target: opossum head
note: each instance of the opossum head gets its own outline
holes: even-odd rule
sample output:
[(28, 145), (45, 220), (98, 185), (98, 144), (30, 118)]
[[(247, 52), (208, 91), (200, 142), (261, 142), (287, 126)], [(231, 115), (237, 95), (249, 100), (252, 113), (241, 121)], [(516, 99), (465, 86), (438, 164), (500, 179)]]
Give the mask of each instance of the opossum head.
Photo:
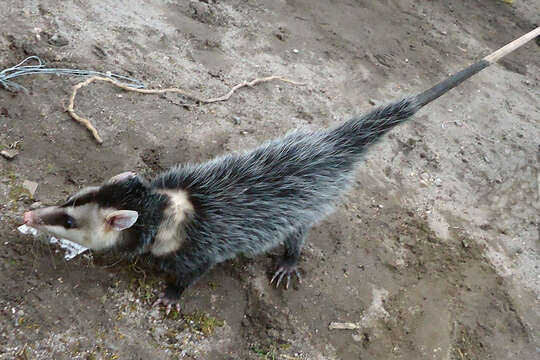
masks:
[(136, 227), (141, 203), (144, 199), (147, 187), (145, 182), (132, 172), (126, 172), (113, 177), (100, 186), (86, 187), (72, 196), (64, 203), (58, 206), (52, 206), (24, 213), (24, 223), (28, 226), (51, 233), (59, 237), (67, 239), (94, 250), (104, 250), (120, 246), (125, 237), (125, 233)]

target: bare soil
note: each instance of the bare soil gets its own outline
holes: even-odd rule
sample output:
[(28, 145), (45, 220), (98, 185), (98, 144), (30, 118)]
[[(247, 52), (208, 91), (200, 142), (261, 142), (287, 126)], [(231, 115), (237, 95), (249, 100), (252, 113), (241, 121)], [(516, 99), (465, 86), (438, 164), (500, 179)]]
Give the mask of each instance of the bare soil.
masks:
[[(295, 128), (318, 128), (334, 125), (377, 104), (418, 93), (540, 24), (540, 2), (520, 0), (414, 1), (312, 0), (112, 1), (3, 0), (0, 5), (0, 68), (10, 67), (30, 55), (39, 55), (49, 66), (110, 71), (143, 80), (150, 87), (177, 86), (211, 96), (222, 94), (238, 82), (277, 73), (308, 84), (302, 88), (276, 81), (241, 90), (226, 103), (186, 106), (187, 100), (175, 95), (158, 96), (129, 93), (103, 83), (80, 90), (76, 110), (94, 122), (105, 141), (101, 147), (64, 110), (71, 87), (81, 78), (38, 75), (16, 79), (30, 91), (13, 94), (0, 88), (0, 146), (5, 148), (18, 141), (19, 156), (9, 161), (0, 157), (0, 359), (537, 359), (540, 352), (539, 186), (540, 60), (538, 47), (533, 41), (426, 108), (371, 149), (358, 173), (356, 184), (333, 215), (312, 230), (302, 258), (303, 282), (286, 291), (269, 286), (269, 277), (280, 250), (251, 259), (240, 259), (218, 266), (184, 295), (181, 313), (168, 315), (150, 305), (161, 287), (159, 274), (138, 264), (126, 263), (111, 255), (87, 254), (66, 262), (60, 249), (16, 232), (23, 212), (35, 201), (53, 205), (84, 185), (94, 184), (124, 170), (136, 170), (148, 177), (178, 162), (203, 161), (225, 152), (247, 149)], [(359, 324), (357, 330), (329, 330), (333, 321)], [(22, 186), (26, 179), (40, 184), (32, 199)]]

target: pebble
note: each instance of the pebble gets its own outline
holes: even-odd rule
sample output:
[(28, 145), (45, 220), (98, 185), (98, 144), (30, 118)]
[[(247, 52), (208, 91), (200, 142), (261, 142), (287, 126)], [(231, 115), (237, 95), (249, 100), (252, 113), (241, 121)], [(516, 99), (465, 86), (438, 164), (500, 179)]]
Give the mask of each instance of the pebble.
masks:
[(11, 160), (15, 158), (19, 153), (19, 151), (15, 149), (11, 149), (7, 150), (2, 150), (0, 153), (2, 156), (9, 160)]
[(61, 47), (65, 46), (69, 44), (69, 42), (67, 39), (67, 38), (60, 34), (57, 33), (53, 35), (48, 41), (49, 44), (54, 46)]
[(329, 325), (329, 329), (332, 330), (336, 329), (339, 330), (354, 330), (359, 328), (359, 326), (357, 324), (349, 322), (342, 323), (338, 322), (331, 322)]
[(39, 202), (34, 202), (30, 207), (31, 210), (34, 210), (39, 208), (42, 207), (42, 203), (38, 201)]
[(440, 178), (436, 178), (434, 182), (437, 187), (441, 187), (442, 185), (442, 180)]
[(292, 53), (298, 54), (299, 52), (299, 50), (295, 48), (296, 49), (291, 50), (294, 52)]
[(23, 187), (28, 190), (32, 198), (34, 195), (36, 191), (39, 184), (35, 182), (27, 180), (26, 179), (23, 183)]
[(150, 317), (154, 319), (158, 319), (160, 317), (159, 310), (155, 308), (149, 313)]

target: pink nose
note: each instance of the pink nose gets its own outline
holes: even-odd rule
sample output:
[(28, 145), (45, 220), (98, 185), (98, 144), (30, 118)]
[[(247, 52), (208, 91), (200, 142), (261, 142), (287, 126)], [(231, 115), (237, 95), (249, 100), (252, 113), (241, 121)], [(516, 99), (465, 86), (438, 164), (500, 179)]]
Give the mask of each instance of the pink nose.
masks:
[(29, 211), (24, 213), (24, 217), (23, 218), (24, 224), (29, 225), (31, 225), (33, 222), (33, 212)]

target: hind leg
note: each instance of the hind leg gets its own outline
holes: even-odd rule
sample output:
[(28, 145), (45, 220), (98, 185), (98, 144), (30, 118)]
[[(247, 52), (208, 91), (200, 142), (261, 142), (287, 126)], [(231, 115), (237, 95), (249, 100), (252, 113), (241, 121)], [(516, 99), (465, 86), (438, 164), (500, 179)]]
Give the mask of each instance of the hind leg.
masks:
[(301, 277), (297, 267), (306, 234), (305, 228), (301, 228), (289, 235), (284, 242), (285, 248), (285, 253), (279, 263), (278, 268), (271, 280), (272, 284), (276, 279), (276, 287), (279, 287), (282, 280), (286, 277), (285, 288), (288, 289), (290, 282), (291, 273), (297, 276), (299, 282), (301, 283)]

